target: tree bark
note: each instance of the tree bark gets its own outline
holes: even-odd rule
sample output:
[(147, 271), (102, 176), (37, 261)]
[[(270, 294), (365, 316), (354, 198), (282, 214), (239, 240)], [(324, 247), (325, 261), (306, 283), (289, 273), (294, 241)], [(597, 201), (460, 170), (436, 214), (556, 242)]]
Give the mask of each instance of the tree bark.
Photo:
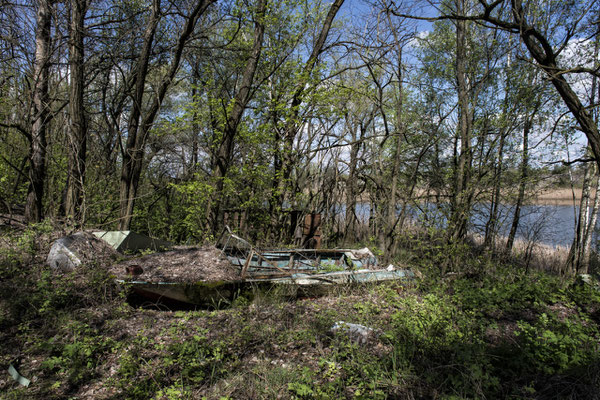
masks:
[(395, 123), (395, 129), (396, 139), (391, 176), (392, 181), (391, 185), (387, 212), (386, 235), (384, 246), (387, 257), (392, 256), (392, 249), (395, 238), (395, 229), (397, 224), (406, 212), (407, 203), (403, 204), (402, 216), (398, 216), (396, 211), (397, 209), (398, 198), (397, 194), (398, 190), (398, 175), (400, 171), (402, 154), (401, 151), (402, 142), (405, 137), (405, 127), (403, 121), (404, 104), (403, 99), (404, 94), (403, 79), (403, 47), (397, 32), (393, 27), (389, 13), (385, 16), (387, 16), (388, 23), (393, 34), (397, 61), (396, 71), (395, 71), (398, 84), (396, 96), (395, 112), (396, 116)]
[(47, 137), (47, 126), (49, 122), (49, 74), (51, 37), (50, 33), (51, 23), (51, 0), (39, 0), (36, 18), (36, 39), (33, 82), (33, 107), (29, 156), (30, 168), (29, 177), (30, 181), (25, 208), (25, 217), (27, 222), (40, 222), (43, 216), (43, 206), (44, 186), (46, 177)]
[[(466, 40), (467, 30), (466, 21), (459, 19), (456, 23), (456, 74), (458, 97), (458, 134), (460, 141), (460, 148), (453, 178), (454, 183), (451, 204), (451, 214), (449, 224), (449, 233), (451, 241), (458, 241), (464, 239), (466, 235), (469, 215), (471, 206), (469, 193), (472, 157), (471, 145), (472, 115), (469, 98), (470, 89), (467, 80), (467, 50)], [(464, 0), (458, 0), (459, 12), (464, 14)]]
[(592, 204), (592, 209), (589, 223), (584, 236), (582, 254), (582, 259), (581, 257), (579, 272), (585, 274), (589, 273), (590, 260), (591, 256), (591, 244), (597, 221), (599, 209), (600, 209), (600, 202), (598, 198), (598, 192), (600, 181), (600, 173), (596, 169), (594, 179), (594, 192)]
[[(598, 191), (600, 184), (600, 168), (591, 168), (595, 172), (593, 180), (594, 180), (592, 207), (590, 218), (590, 221), (586, 230), (583, 242), (582, 257), (580, 264), (580, 272), (585, 274), (589, 273), (589, 269), (591, 256), (591, 247), (592, 239), (596, 226), (598, 214), (600, 208), (600, 204)], [(595, 104), (598, 97), (598, 92), (600, 89), (600, 85), (598, 85), (598, 78), (595, 74), (592, 78), (592, 85), (590, 99), (590, 104)], [(600, 51), (600, 37), (598, 36), (600, 33), (600, 21), (597, 19), (597, 34), (594, 46), (594, 59), (598, 60), (598, 55)], [(598, 121), (598, 109), (595, 108), (592, 115), (597, 127)], [(600, 18), (600, 10), (597, 14)]]
[(87, 124), (84, 103), (84, 21), (87, 8), (87, 0), (71, 0), (71, 12), (69, 49), (70, 85), (69, 112), (70, 116), (69, 137), (69, 170), (67, 178), (67, 186), (65, 204), (65, 213), (67, 217), (79, 222), (84, 223), (85, 214), (82, 208), (83, 200), (86, 160), (87, 132)]
[(361, 143), (357, 139), (357, 124), (352, 124), (350, 115), (347, 112), (346, 119), (346, 126), (351, 135), (352, 145), (351, 143), (350, 150), (348, 168), (348, 175), (346, 179), (345, 190), (346, 197), (345, 201), (346, 205), (345, 214), (345, 225), (344, 239), (346, 244), (353, 244), (356, 240), (356, 229), (357, 225), (356, 210), (356, 175), (358, 155)]
[[(491, 247), (492, 253), (495, 251), (496, 236), (498, 228), (498, 206), (501, 200), (501, 182), (503, 170), (504, 147), (506, 134), (506, 129), (501, 129), (497, 157), (497, 162), (494, 173), (494, 183), (490, 211), (490, 215), (486, 225), (484, 243), (484, 247), (489, 248)], [(504, 111), (506, 113), (506, 106)]]
[(584, 237), (588, 228), (589, 219), (588, 217), (590, 197), (591, 176), (590, 175), (590, 165), (585, 165), (582, 187), (582, 191), (579, 211), (577, 219), (575, 235), (570, 249), (566, 267), (571, 269), (572, 272), (577, 272), (579, 269), (583, 253), (583, 244), (585, 239)]
[(533, 121), (533, 115), (526, 120), (523, 130), (523, 134), (522, 153), (520, 169), (519, 190), (511, 227), (507, 241), (506, 249), (509, 254), (512, 250), (517, 230), (519, 225), (521, 209), (524, 199), (526, 186), (528, 181), (529, 159), (529, 150), (528, 146), (529, 140), (528, 140), (530, 131)]

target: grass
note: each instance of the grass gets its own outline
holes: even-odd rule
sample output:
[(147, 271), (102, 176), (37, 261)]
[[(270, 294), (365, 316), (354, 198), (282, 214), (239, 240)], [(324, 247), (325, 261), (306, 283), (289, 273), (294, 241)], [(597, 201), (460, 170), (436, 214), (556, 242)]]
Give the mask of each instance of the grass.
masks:
[[(101, 265), (89, 265), (68, 276), (57, 275), (43, 265), (43, 258), (52, 233), (41, 230), (5, 235), (1, 253), (0, 306), (0, 365), (5, 370), (11, 362), (33, 383), (27, 388), (20, 387), (5, 373), (0, 378), (0, 391), (6, 399), (36, 398), (43, 399), (85, 398), (96, 399), (246, 399), (509, 398), (595, 398), (600, 381), (599, 351), (600, 296), (594, 288), (538, 271), (525, 275), (522, 268), (503, 265), (463, 250), (461, 268), (449, 275), (439, 274), (439, 262), (450, 253), (433, 242), (407, 248), (405, 261), (424, 275), (414, 286), (395, 283), (371, 286), (343, 287), (324, 297), (291, 300), (273, 293), (256, 296), (252, 301), (240, 299), (231, 307), (223, 310), (165, 311), (131, 308)], [(365, 344), (342, 330), (330, 330), (337, 320), (360, 324), (374, 329)]]
[[(569, 248), (565, 246), (553, 246), (526, 240), (517, 237), (514, 241), (512, 250), (510, 254), (502, 254), (503, 257), (507, 259), (514, 265), (520, 265), (524, 267), (528, 267), (533, 270), (544, 271), (557, 274), (565, 271), (565, 267), (569, 253)], [(484, 240), (483, 235), (471, 235), (470, 239), (473, 245), (477, 247), (482, 247)], [(501, 237), (496, 239), (496, 246), (501, 251), (505, 249), (507, 237)]]

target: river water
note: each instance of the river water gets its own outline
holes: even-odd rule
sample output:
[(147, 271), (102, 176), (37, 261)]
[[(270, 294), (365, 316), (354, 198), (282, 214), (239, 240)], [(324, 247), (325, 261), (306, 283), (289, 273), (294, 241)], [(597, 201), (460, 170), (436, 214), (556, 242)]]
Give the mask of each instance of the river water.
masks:
[[(516, 237), (528, 241), (533, 241), (552, 246), (571, 246), (574, 237), (576, 222), (575, 218), (578, 214), (579, 207), (560, 205), (524, 205), (521, 210), (520, 222)], [(409, 214), (421, 225), (439, 228), (443, 228), (447, 221), (446, 217), (448, 213), (447, 206), (430, 203), (419, 207), (411, 207)], [(485, 225), (489, 217), (489, 204), (478, 204), (471, 217), (470, 232), (483, 234), (485, 230)], [(514, 206), (503, 206), (499, 206), (499, 235), (508, 236), (514, 213)], [(358, 204), (356, 211), (360, 220), (366, 222), (370, 214), (369, 204)], [(595, 231), (594, 240), (598, 237)]]
[[(517, 237), (522, 239), (529, 240), (553, 246), (571, 246), (575, 234), (576, 222), (576, 218), (579, 212), (579, 207), (563, 205), (527, 205), (522, 207), (519, 227), (517, 231)], [(472, 219), (473, 230), (477, 232), (485, 232), (485, 222), (489, 217), (489, 205), (480, 208), (479, 212), (476, 211)], [(508, 236), (514, 213), (514, 206), (502, 206), (502, 223), (499, 231), (500, 235)]]

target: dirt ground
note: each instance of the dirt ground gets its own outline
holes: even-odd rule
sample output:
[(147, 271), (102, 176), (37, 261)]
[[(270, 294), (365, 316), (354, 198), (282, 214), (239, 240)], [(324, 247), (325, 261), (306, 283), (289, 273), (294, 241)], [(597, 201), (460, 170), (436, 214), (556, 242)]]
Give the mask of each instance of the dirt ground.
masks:
[[(122, 261), (109, 267), (109, 272), (121, 279), (135, 278), (149, 282), (179, 282), (216, 281), (235, 280), (240, 279), (240, 272), (238, 268), (232, 265), (219, 249), (213, 246), (203, 247), (181, 247), (171, 251), (155, 253)], [(133, 272), (128, 274), (128, 269)]]
[(75, 252), (84, 264), (95, 261), (104, 264), (116, 261), (119, 257), (119, 253), (103, 240), (98, 238), (92, 233), (88, 231), (84, 231), (82, 232), (78, 232), (73, 236), (75, 239), (70, 246), (70, 249)]

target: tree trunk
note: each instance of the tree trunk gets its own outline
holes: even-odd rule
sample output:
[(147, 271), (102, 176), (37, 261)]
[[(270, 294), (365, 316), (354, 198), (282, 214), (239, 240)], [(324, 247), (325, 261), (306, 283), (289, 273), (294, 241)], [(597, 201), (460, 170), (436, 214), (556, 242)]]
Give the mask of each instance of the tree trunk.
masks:
[[(501, 188), (503, 169), (504, 154), (505, 140), (508, 135), (509, 126), (502, 126), (500, 130), (500, 138), (498, 148), (497, 162), (494, 174), (494, 184), (490, 212), (490, 216), (486, 226), (484, 243), (484, 247), (491, 249), (493, 255), (496, 250), (496, 239), (498, 228), (498, 207), (501, 201)], [(509, 95), (512, 90), (511, 80), (509, 76), (509, 71), (511, 64), (510, 54), (509, 52), (506, 68), (505, 91), (502, 106), (502, 116), (506, 117), (508, 113), (510, 99)]]
[(70, 88), (69, 111), (70, 116), (69, 137), (69, 170), (67, 178), (67, 186), (65, 204), (65, 213), (67, 217), (79, 222), (84, 223), (85, 214), (82, 208), (86, 161), (87, 129), (84, 102), (84, 21), (87, 8), (87, 0), (71, 0), (70, 43), (69, 41)]
[[(400, 171), (402, 154), (401, 153), (402, 142), (405, 136), (405, 129), (403, 121), (403, 116), (404, 108), (403, 97), (404, 93), (403, 88), (403, 47), (396, 31), (392, 26), (390, 15), (387, 13), (388, 22), (390, 27), (393, 31), (397, 60), (396, 73), (396, 77), (398, 81), (397, 95), (395, 114), (396, 114), (395, 127), (396, 140), (391, 177), (392, 180), (391, 185), (387, 212), (386, 235), (385, 251), (387, 256), (391, 257), (393, 252), (392, 249), (395, 239), (395, 229), (400, 217), (396, 213), (398, 201), (397, 193), (398, 191), (398, 175)], [(406, 202), (403, 208), (404, 213), (406, 206)]]
[[(579, 214), (577, 220), (577, 228), (575, 233), (575, 237), (568, 256), (566, 268), (571, 268), (573, 272), (580, 273), (582, 270), (587, 273), (591, 251), (591, 241), (596, 222), (598, 209), (598, 196), (597, 192), (598, 184), (598, 180), (597, 176), (600, 176), (600, 168), (597, 169), (587, 163), (584, 167), (584, 176), (582, 186), (582, 193), (580, 203)], [(592, 76), (592, 84), (589, 102), (590, 106), (595, 104), (598, 79), (596, 75)], [(594, 46), (594, 59), (598, 59), (599, 45), (597, 37)], [(590, 191), (592, 184), (592, 180), (596, 190), (593, 201), (590, 196)], [(593, 109), (592, 114), (596, 127), (598, 122), (597, 112)], [(591, 201), (593, 203), (591, 214), (589, 209)], [(596, 23), (600, 26), (600, 22)]]
[(295, 88), (289, 109), (291, 110), (284, 127), (283, 138), (283, 148), (280, 157), (280, 170), (275, 170), (275, 175), (280, 177), (277, 182), (277, 187), (272, 190), (276, 199), (272, 200), (282, 206), (285, 198), (285, 186), (289, 181), (295, 160), (293, 148), (295, 137), (300, 125), (300, 107), (303, 102), (307, 84), (314, 68), (323, 49), (334, 19), (337, 13), (343, 4), (345, 0), (335, 0), (331, 5), (318, 37), (313, 46), (311, 54), (303, 68), (302, 74)]
[[(456, 78), (457, 82), (459, 119), (458, 124), (458, 133), (460, 141), (460, 149), (458, 155), (458, 159), (454, 173), (454, 186), (452, 195), (451, 210), (449, 225), (449, 234), (452, 241), (462, 241), (466, 236), (471, 205), (469, 192), (470, 188), (471, 164), (472, 154), (470, 145), (472, 125), (472, 112), (469, 99), (469, 85), (467, 81), (467, 70), (466, 21), (458, 20), (456, 24)], [(464, 0), (458, 0), (460, 13), (464, 12)]]
[(584, 237), (587, 230), (589, 221), (588, 214), (589, 210), (591, 178), (590, 173), (590, 166), (586, 165), (584, 168), (584, 174), (582, 186), (582, 191), (578, 216), (576, 226), (575, 234), (572, 245), (570, 249), (566, 267), (571, 269), (572, 272), (577, 272), (579, 269), (583, 252)]
[(199, 0), (187, 16), (181, 33), (177, 39), (175, 50), (167, 71), (161, 80), (158, 89), (147, 110), (143, 113), (144, 96), (150, 58), (153, 46), (154, 38), (160, 17), (161, 0), (154, 0), (151, 14), (148, 20), (144, 36), (142, 49), (132, 78), (135, 82), (132, 109), (128, 124), (128, 134), (126, 146), (122, 153), (123, 163), (121, 172), (120, 195), (120, 211), (119, 230), (130, 230), (131, 222), (144, 159), (145, 147), (149, 133), (168, 89), (172, 82), (179, 67), (183, 52), (199, 18), (215, 0)]
[(356, 174), (358, 154), (360, 147), (360, 142), (357, 142), (357, 133), (356, 135), (357, 126), (352, 124), (349, 120), (351, 118), (347, 113), (346, 117), (347, 121), (347, 129), (351, 132), (352, 142), (350, 149), (348, 168), (348, 174), (345, 187), (346, 196), (345, 225), (344, 239), (346, 244), (349, 245), (356, 243), (356, 230), (357, 226), (356, 209)]
[(501, 129), (498, 149), (497, 162), (494, 174), (494, 184), (490, 210), (490, 216), (486, 224), (484, 243), (485, 248), (491, 248), (493, 254), (495, 250), (495, 246), (498, 223), (498, 205), (500, 204), (501, 196), (501, 181), (503, 170), (504, 144), (506, 135), (505, 131)]
[[(590, 222), (587, 227), (583, 241), (582, 258), (580, 264), (580, 272), (586, 274), (589, 272), (591, 253), (592, 255), (592, 237), (596, 228), (596, 223), (598, 219), (598, 210), (600, 207), (600, 201), (598, 201), (598, 191), (600, 184), (600, 168), (592, 168), (593, 172), (595, 169), (594, 179), (594, 189), (593, 187), (594, 196), (591, 215), (590, 216)], [(592, 78), (592, 88), (590, 98), (590, 104), (596, 104), (596, 100), (598, 97), (598, 92), (600, 89), (600, 85), (598, 85), (598, 78), (595, 74)], [(597, 60), (600, 49), (600, 21), (596, 19), (596, 36), (594, 44), (594, 59)], [(598, 109), (594, 108), (592, 114), (597, 127), (598, 123)], [(600, 10), (597, 14), (600, 18)]]
[(598, 198), (598, 191), (600, 184), (600, 173), (596, 170), (594, 178), (594, 192), (592, 205), (592, 209), (589, 223), (584, 236), (582, 254), (579, 272), (585, 274), (589, 273), (589, 269), (591, 254), (591, 244), (597, 221), (598, 214), (600, 207), (600, 202)]
[(39, 0), (36, 21), (36, 39), (33, 84), (33, 110), (30, 143), (30, 152), (29, 156), (30, 166), (29, 177), (30, 181), (25, 208), (25, 217), (28, 222), (40, 222), (43, 216), (43, 204), (44, 186), (46, 177), (47, 127), (49, 120), (48, 106), (49, 102), (49, 75), (51, 35), (50, 37), (51, 18), (50, 0)]
[(507, 242), (506, 249), (509, 255), (512, 251), (517, 230), (519, 225), (521, 209), (524, 200), (525, 190), (527, 184), (529, 167), (528, 163), (529, 159), (528, 142), (529, 133), (533, 122), (533, 115), (525, 121), (523, 132), (522, 154), (520, 170), (519, 189), (512, 223)]
[[(189, 177), (198, 170), (199, 154), (199, 142), (198, 138), (201, 132), (200, 119), (196, 106), (192, 114), (192, 121), (191, 125), (192, 133), (192, 144), (190, 164), (185, 174)], [(198, 85), (200, 81), (198, 68), (194, 68), (192, 79), (192, 89), (191, 91), (192, 101), (195, 102), (199, 99)]]
[(139, 177), (136, 178), (135, 170), (141, 170), (141, 166), (143, 155), (141, 136), (138, 131), (141, 116), (145, 85), (154, 38), (160, 17), (161, 0), (153, 0), (152, 5), (152, 11), (147, 23), (143, 38), (143, 45), (136, 66), (134, 74), (135, 84), (135, 88), (131, 113), (128, 122), (128, 133), (126, 145), (122, 155), (123, 156), (120, 187), (120, 211), (119, 230), (129, 230), (133, 213), (133, 209), (139, 181)]
[[(598, 191), (600, 184), (600, 168), (592, 168), (594, 178), (593, 197), (592, 209), (590, 217), (590, 221), (586, 230), (583, 242), (582, 257), (580, 264), (580, 272), (585, 274), (589, 273), (589, 269), (591, 254), (591, 244), (594, 231), (595, 231), (600, 203), (598, 196)], [(592, 85), (590, 99), (590, 104), (595, 104), (598, 97), (597, 94), (600, 89), (600, 85), (598, 85), (598, 78), (595, 74), (592, 78)], [(594, 59), (598, 59), (598, 55), (600, 51), (600, 37), (598, 36), (600, 33), (600, 21), (597, 20), (597, 33), (594, 45)], [(593, 116), (596, 126), (598, 123), (598, 110), (596, 107), (593, 111)], [(597, 15), (600, 16), (600, 10)]]
[(226, 117), (226, 122), (223, 131), (223, 138), (217, 150), (214, 174), (215, 182), (215, 193), (214, 197), (216, 200), (213, 207), (213, 233), (217, 234), (224, 221), (224, 209), (223, 205), (225, 204), (224, 182), (232, 162), (235, 139), (237, 135), (238, 128), (251, 96), (251, 90), (263, 46), (265, 23), (266, 0), (259, 0), (257, 7), (257, 13), (255, 17), (255, 25), (253, 43), (249, 58), (246, 64), (242, 77), (239, 89), (235, 95), (232, 110)]

